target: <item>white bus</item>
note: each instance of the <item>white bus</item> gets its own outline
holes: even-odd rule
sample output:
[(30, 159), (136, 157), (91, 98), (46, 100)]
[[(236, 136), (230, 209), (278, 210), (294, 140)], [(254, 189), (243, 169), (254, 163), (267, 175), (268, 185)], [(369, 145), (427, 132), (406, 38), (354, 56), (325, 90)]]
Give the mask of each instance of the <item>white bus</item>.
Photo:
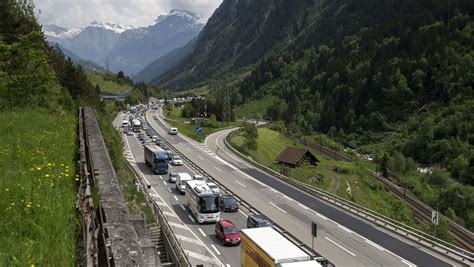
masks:
[(206, 182), (197, 180), (192, 180), (187, 182), (186, 187), (186, 198), (188, 206), (191, 212), (199, 223), (210, 222), (216, 222), (220, 220), (219, 200), (219, 196), (212, 191), (207, 185)]

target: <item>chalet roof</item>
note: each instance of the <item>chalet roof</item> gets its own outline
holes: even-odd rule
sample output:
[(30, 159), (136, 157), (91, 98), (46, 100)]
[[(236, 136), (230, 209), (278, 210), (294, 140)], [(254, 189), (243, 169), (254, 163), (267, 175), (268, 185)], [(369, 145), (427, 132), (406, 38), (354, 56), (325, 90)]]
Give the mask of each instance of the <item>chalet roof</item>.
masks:
[(288, 147), (275, 159), (279, 162), (295, 165), (297, 165), (300, 160), (304, 157), (304, 155), (308, 153), (309, 157), (310, 157), (314, 159), (319, 162), (319, 160), (307, 150), (297, 148), (293, 147)]

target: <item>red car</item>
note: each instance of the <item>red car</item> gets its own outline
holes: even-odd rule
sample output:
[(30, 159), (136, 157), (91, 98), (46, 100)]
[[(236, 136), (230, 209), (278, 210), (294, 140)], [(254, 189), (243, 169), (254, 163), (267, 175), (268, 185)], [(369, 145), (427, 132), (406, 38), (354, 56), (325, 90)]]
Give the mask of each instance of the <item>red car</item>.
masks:
[(231, 221), (226, 219), (221, 219), (223, 220), (219, 220), (216, 224), (215, 231), (217, 238), (221, 240), (222, 241), (224, 245), (238, 245), (241, 243), (241, 239), (239, 231), (237, 228)]

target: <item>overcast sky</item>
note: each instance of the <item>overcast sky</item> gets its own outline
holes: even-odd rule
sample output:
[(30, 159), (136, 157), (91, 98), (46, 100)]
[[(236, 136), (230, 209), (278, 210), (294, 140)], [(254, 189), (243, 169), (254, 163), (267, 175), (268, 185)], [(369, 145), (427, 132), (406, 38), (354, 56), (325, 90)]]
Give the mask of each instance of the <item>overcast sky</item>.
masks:
[(124, 25), (142, 26), (149, 25), (160, 15), (166, 14), (172, 9), (188, 10), (194, 12), (203, 16), (204, 20), (208, 19), (223, 0), (32, 0), (35, 4), (35, 11), (40, 23), (45, 24), (53, 24), (60, 26), (71, 28), (77, 28), (87, 26), (92, 21), (96, 20), (100, 22), (105, 22)]

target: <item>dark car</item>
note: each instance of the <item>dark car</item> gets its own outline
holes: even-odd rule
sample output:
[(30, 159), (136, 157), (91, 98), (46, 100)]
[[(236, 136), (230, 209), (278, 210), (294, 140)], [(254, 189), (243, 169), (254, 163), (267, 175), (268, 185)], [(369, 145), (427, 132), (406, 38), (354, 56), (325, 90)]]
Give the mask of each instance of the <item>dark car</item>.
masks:
[(272, 224), (269, 218), (262, 214), (252, 214), (248, 216), (247, 223), (247, 227), (250, 228), (268, 227), (272, 227)]
[(233, 197), (229, 195), (222, 195), (221, 194), (219, 204), (220, 202), (220, 209), (223, 211), (235, 212), (238, 211), (238, 204), (234, 197)]
[(141, 140), (145, 139), (145, 135), (143, 133), (139, 133), (138, 136), (139, 139)]
[(170, 148), (167, 144), (163, 143), (162, 142), (159, 146), (164, 150), (170, 150)]
[(231, 222), (232, 221), (226, 219), (222, 219), (217, 222), (215, 228), (216, 237), (223, 242), (224, 245), (238, 245), (241, 243), (241, 239), (239, 231), (235, 225), (235, 224)]
[(175, 155), (176, 156), (177, 156), (174, 152), (170, 151), (165, 151), (167, 152), (168, 160), (171, 161)]

